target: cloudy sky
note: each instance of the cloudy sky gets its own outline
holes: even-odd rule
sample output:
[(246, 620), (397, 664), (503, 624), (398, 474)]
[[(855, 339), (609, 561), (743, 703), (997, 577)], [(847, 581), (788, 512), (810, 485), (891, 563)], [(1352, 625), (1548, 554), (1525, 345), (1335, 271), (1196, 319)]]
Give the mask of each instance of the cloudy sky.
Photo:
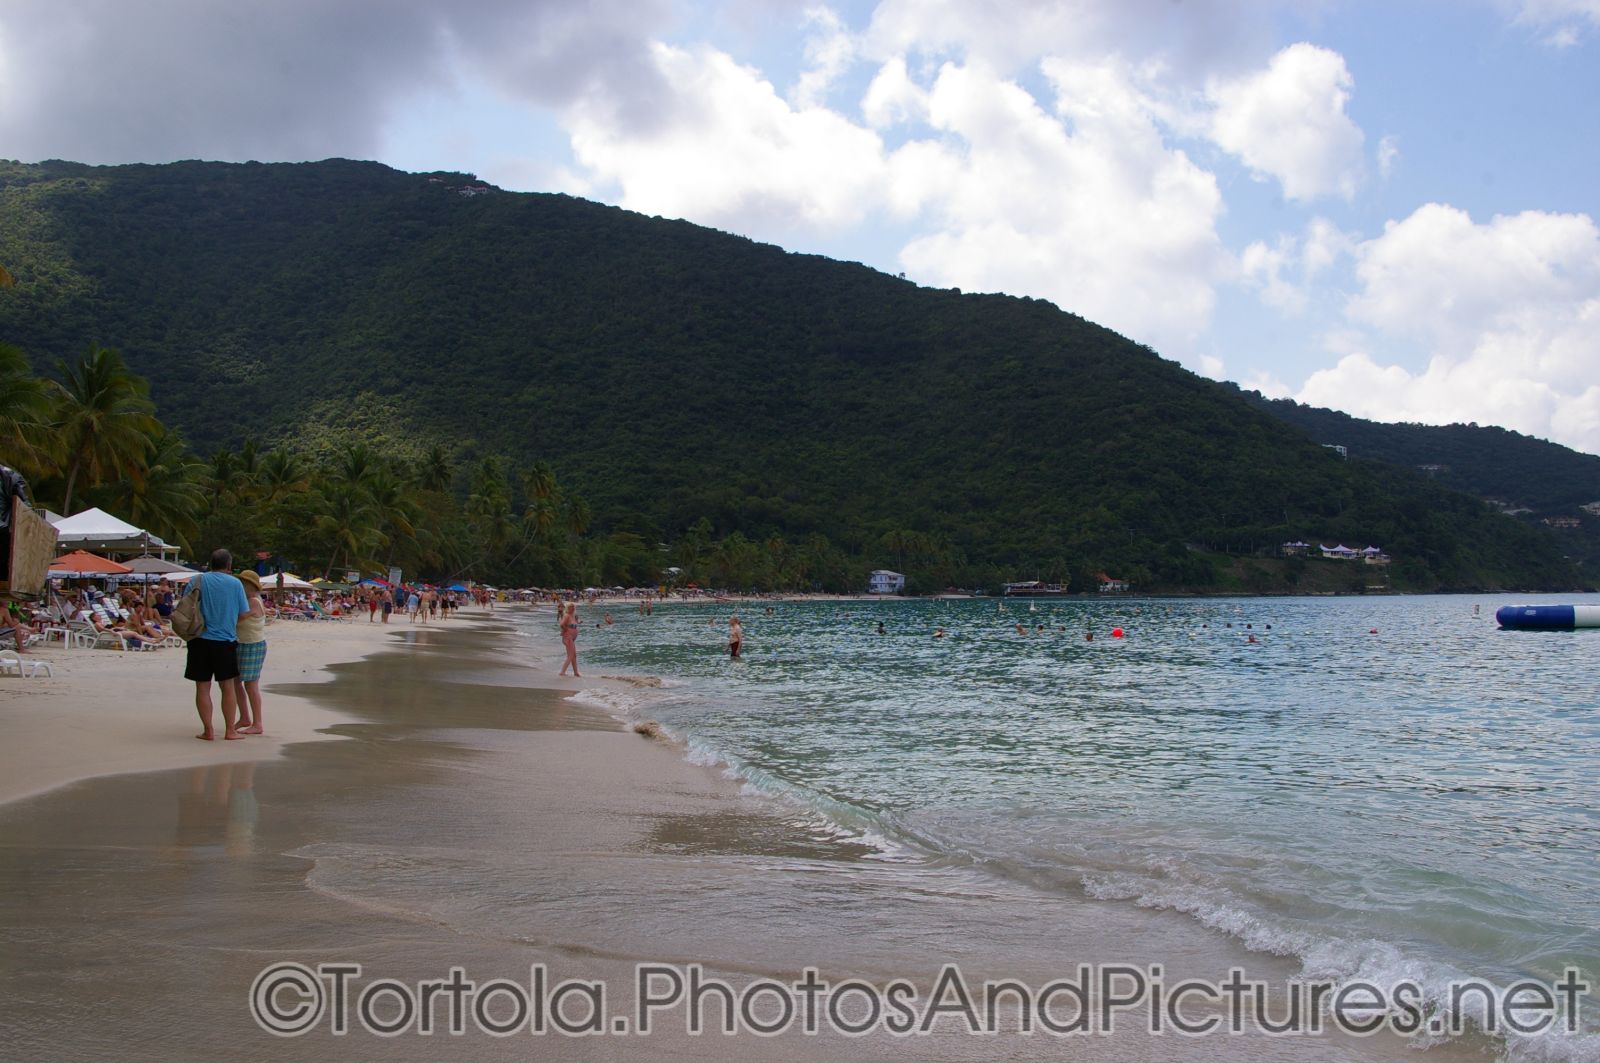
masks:
[(0, 7), (0, 156), (30, 161), (59, 157), (92, 163), (373, 158), (407, 170), (468, 170), (505, 189), (566, 192), (897, 272), (926, 285), (1036, 296), (1111, 327), (1204, 374), (1381, 420), (1496, 423), (1600, 454), (1600, 0), (428, 0), (6, 0)]

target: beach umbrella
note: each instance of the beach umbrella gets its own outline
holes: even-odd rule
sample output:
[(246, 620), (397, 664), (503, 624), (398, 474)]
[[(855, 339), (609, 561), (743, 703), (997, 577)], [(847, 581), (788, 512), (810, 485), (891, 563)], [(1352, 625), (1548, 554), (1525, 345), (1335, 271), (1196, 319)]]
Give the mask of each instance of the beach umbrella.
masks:
[(194, 569), (160, 558), (146, 555), (123, 562), (130, 571), (128, 581), (139, 582), (156, 582), (162, 578), (183, 577), (193, 573)]
[(127, 566), (81, 549), (61, 556), (52, 561), (48, 568), (48, 573), (51, 578), (99, 578), (113, 576), (124, 576), (133, 571)]
[(316, 589), (312, 583), (290, 572), (275, 573), (261, 576), (263, 588), (270, 590), (278, 588), (280, 576), (282, 589), (289, 590), (301, 590)]

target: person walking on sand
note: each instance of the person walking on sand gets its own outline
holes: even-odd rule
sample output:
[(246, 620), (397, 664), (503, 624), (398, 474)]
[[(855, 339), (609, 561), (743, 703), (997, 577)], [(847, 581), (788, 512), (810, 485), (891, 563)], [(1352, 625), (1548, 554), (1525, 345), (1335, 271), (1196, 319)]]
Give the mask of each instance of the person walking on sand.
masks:
[(239, 730), (241, 734), (260, 735), (264, 733), (261, 709), (262, 703), (260, 680), (267, 649), (265, 626), (265, 609), (261, 596), (260, 577), (255, 571), (248, 569), (240, 573), (239, 579), (244, 587), (250, 607), (249, 615), (240, 619), (237, 625), (239, 676), (234, 682), (236, 700), (239, 707)]
[(233, 681), (239, 676), (237, 624), (250, 615), (251, 607), (241, 582), (230, 573), (233, 558), (227, 549), (218, 549), (211, 554), (209, 571), (192, 577), (184, 595), (200, 593), (199, 607), (204, 621), (204, 632), (188, 642), (185, 678), (195, 683), (195, 705), (204, 729), (196, 738), (208, 741), (214, 740), (211, 684), (215, 679), (221, 687), (225, 741), (245, 738), (237, 729), (237, 700)]
[(576, 602), (569, 602), (559, 614), (561, 618), (560, 623), (561, 636), (565, 651), (565, 660), (560, 673), (564, 676), (570, 666), (574, 677), (581, 677), (578, 667), (577, 656), (577, 638), (579, 626)]
[(729, 644), (730, 658), (734, 660), (740, 659), (743, 638), (742, 624), (738, 616), (734, 615), (729, 620)]

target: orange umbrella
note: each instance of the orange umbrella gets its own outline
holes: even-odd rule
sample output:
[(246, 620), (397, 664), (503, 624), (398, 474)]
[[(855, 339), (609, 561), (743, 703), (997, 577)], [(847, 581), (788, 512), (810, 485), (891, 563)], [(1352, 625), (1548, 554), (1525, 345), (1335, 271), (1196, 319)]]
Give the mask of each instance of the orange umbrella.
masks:
[(81, 550), (77, 550), (57, 558), (49, 566), (49, 576), (61, 578), (90, 578), (115, 575), (125, 575), (132, 571), (129, 567), (103, 557)]

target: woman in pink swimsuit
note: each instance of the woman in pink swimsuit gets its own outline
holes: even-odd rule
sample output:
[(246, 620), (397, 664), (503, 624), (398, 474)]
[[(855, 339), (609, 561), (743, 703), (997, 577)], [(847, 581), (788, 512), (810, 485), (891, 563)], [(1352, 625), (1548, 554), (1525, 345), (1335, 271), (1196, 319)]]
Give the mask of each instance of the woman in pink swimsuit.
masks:
[(565, 605), (560, 624), (561, 638), (565, 648), (566, 658), (560, 673), (565, 676), (569, 666), (572, 670), (574, 677), (581, 677), (578, 668), (576, 642), (579, 625), (576, 612), (577, 606), (575, 602), (570, 602)]

